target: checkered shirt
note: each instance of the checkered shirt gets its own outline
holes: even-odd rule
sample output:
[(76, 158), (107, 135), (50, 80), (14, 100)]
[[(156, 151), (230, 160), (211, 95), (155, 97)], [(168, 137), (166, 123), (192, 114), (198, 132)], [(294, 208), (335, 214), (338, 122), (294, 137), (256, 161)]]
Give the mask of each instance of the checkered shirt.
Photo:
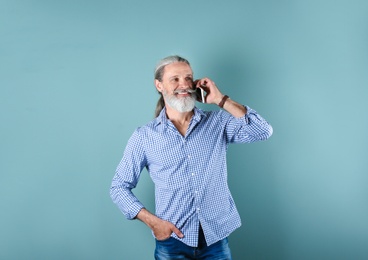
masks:
[(207, 244), (210, 245), (226, 237), (241, 225), (241, 220), (230, 192), (227, 181), (227, 173), (226, 152), (229, 143), (249, 143), (269, 138), (273, 131), (272, 127), (255, 111), (247, 106), (247, 114), (241, 118), (234, 117), (224, 110), (216, 111), (204, 111), (195, 107), (194, 113), (185, 136), (181, 135), (166, 115), (165, 107), (161, 112), (159, 116), (144, 126), (136, 129), (130, 138), (125, 149), (123, 157), (118, 166), (110, 190), (111, 198), (128, 219), (134, 219), (139, 212), (144, 206), (132, 192), (139, 180), (142, 170), (146, 168), (155, 185), (155, 202), (156, 216), (172, 223), (184, 233), (184, 238), (179, 238), (172, 232), (173, 237), (192, 247), (197, 247), (199, 224), (201, 224)]

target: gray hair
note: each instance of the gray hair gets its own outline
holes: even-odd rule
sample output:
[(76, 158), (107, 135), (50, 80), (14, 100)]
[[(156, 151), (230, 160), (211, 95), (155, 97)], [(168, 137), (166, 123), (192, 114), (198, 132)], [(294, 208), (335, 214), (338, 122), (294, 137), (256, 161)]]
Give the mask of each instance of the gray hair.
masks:
[[(155, 68), (154, 74), (154, 78), (159, 81), (162, 82), (165, 67), (170, 64), (177, 62), (183, 62), (189, 65), (190, 67), (190, 65), (189, 61), (184, 58), (177, 55), (172, 55), (174, 56), (169, 56), (165, 58), (164, 58), (158, 62)], [(157, 117), (158, 116), (165, 105), (162, 93), (159, 93), (160, 97), (157, 103), (155, 111), (155, 117)]]

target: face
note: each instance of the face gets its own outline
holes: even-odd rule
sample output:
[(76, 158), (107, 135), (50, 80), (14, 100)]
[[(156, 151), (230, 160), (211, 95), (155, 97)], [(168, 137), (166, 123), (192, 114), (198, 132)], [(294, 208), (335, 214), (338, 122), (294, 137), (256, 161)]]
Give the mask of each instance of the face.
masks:
[(176, 62), (166, 66), (164, 69), (164, 73), (163, 75), (162, 82), (155, 80), (155, 84), (158, 91), (162, 93), (166, 104), (176, 110), (180, 112), (187, 112), (191, 111), (194, 107), (196, 98), (195, 97), (195, 92), (193, 89), (193, 74), (190, 66), (183, 62)]

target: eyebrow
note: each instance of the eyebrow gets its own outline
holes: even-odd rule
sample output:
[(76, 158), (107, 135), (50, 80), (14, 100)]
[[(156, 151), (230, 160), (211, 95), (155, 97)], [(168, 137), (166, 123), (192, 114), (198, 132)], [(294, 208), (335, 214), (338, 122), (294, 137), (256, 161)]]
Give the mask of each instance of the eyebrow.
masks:
[[(170, 77), (169, 78), (169, 79), (173, 79), (174, 78), (179, 77), (179, 75), (174, 75)], [(191, 74), (187, 74), (186, 77), (189, 77), (187, 76), (192, 77), (194, 76)]]

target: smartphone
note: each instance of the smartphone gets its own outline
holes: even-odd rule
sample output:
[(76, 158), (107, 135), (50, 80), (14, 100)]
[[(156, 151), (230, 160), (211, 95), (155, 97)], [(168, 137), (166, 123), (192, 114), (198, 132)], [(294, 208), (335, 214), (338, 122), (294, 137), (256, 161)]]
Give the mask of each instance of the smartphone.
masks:
[(205, 103), (205, 94), (204, 90), (200, 87), (198, 87), (197, 89), (196, 87), (197, 100), (202, 103)]

